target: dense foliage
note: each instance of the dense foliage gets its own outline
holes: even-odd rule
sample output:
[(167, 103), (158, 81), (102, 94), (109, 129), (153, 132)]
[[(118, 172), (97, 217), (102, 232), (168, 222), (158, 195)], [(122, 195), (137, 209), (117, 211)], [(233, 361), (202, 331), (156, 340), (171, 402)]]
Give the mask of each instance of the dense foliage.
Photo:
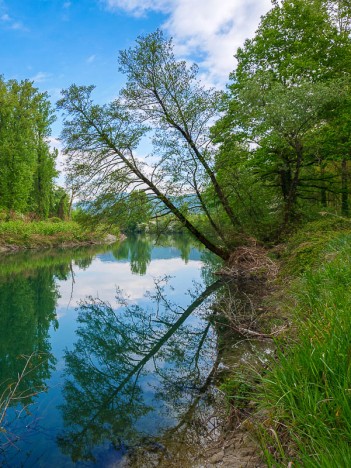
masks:
[[(90, 200), (103, 196), (102, 209), (120, 202), (119, 198), (134, 189), (145, 191), (159, 217), (171, 213), (188, 230), (210, 250), (223, 258), (228, 258), (231, 246), (231, 237), (223, 231), (218, 214), (220, 210), (227, 224), (240, 229), (240, 224), (229, 202), (228, 195), (219, 182), (215, 170), (214, 150), (208, 129), (219, 112), (220, 93), (202, 86), (199, 80), (197, 67), (188, 67), (185, 61), (176, 61), (171, 42), (158, 31), (138, 39), (136, 46), (120, 53), (120, 69), (127, 75), (127, 84), (120, 97), (110, 104), (103, 106), (94, 104), (91, 95), (94, 87), (73, 85), (63, 93), (63, 97), (58, 106), (64, 113), (65, 123), (62, 138), (68, 159), (70, 184), (80, 190), (80, 196)], [(147, 136), (152, 139), (154, 148), (153, 156), (147, 160), (141, 158), (136, 154), (140, 141)], [(205, 198), (205, 190), (210, 185), (214, 193), (210, 206)], [(207, 220), (206, 229), (202, 229), (192, 214), (196, 214)]]
[[(350, 91), (350, 69), (351, 51), (350, 30), (351, 8), (347, 2), (315, 0), (287, 0), (280, 3), (275, 2), (271, 11), (264, 16), (254, 38), (246, 41), (237, 53), (238, 66), (231, 76), (231, 81), (223, 105), (224, 114), (213, 129), (214, 137), (221, 145), (217, 158), (218, 168), (232, 188), (236, 202), (240, 204), (242, 199), (248, 200), (246, 180), (234, 175), (244, 173), (252, 182), (252, 198), (251, 205), (258, 213), (258, 219), (263, 221), (270, 217), (270, 226), (276, 217), (276, 225), (286, 228), (297, 220), (327, 208), (349, 216)], [(259, 199), (263, 194), (265, 202), (263, 207)], [(228, 173), (233, 175), (229, 180)]]
[(46, 218), (49, 214), (52, 207), (54, 188), (54, 179), (57, 175), (55, 164), (56, 153), (50, 150), (48, 139), (50, 132), (50, 126), (55, 118), (46, 93), (40, 93), (29, 80), (19, 82), (15, 80), (4, 81), (0, 76), (0, 210), (13, 211), (23, 213), (33, 213), (42, 218)]

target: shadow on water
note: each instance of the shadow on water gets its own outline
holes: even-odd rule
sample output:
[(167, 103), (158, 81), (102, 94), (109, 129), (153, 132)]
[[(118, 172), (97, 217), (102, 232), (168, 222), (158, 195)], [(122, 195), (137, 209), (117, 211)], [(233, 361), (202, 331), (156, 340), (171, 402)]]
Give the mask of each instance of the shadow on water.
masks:
[[(42, 363), (22, 381), (18, 389), (23, 396), (27, 393), (32, 393), (34, 389), (44, 388), (44, 382), (50, 375), (50, 370), (55, 362), (51, 354), (51, 349), (48, 332), (50, 325), (57, 327), (55, 308), (58, 294), (54, 278), (54, 271), (51, 267), (37, 271), (25, 276), (8, 275), (0, 276), (0, 374), (0, 396), (9, 384), (16, 381), (23, 368), (25, 358), (35, 354)], [(37, 359), (33, 360), (31, 366), (38, 364)]]
[[(72, 263), (84, 269), (90, 265), (96, 249), (77, 249), (69, 251), (57, 251), (25, 252), (3, 255), (0, 264), (0, 429), (0, 465), (5, 464), (9, 447), (13, 447), (19, 441), (27, 437), (31, 431), (33, 420), (29, 411), (30, 405), (35, 401), (38, 394), (48, 389), (46, 384), (55, 368), (56, 360), (52, 352), (49, 329), (57, 330), (58, 324), (56, 313), (56, 304), (60, 296), (56, 280), (68, 280), (72, 274)], [(20, 418), (27, 420), (22, 425), (18, 422)]]
[(50, 369), (56, 361), (51, 354), (49, 331), (50, 325), (55, 329), (59, 326), (56, 317), (56, 304), (59, 297), (59, 293), (56, 280), (68, 280), (72, 275), (72, 265), (76, 265), (81, 269), (88, 268), (92, 261), (94, 254), (102, 249), (93, 248), (64, 251), (25, 252), (14, 254), (5, 255), (1, 258), (0, 271), (0, 396), (9, 382), (15, 382), (23, 367), (23, 358), (38, 354), (42, 362), (35, 372), (29, 372), (27, 378), (22, 381), (20, 388), (42, 388), (44, 380), (50, 376)]

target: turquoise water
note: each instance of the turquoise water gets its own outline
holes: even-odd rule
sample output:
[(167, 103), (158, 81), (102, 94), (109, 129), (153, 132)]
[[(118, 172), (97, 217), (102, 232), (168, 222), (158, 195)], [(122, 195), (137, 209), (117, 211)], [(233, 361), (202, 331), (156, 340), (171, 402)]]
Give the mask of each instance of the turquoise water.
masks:
[(0, 394), (3, 402), (8, 401), (8, 407), (0, 406), (0, 465), (6, 467), (26, 467), (117, 466), (126, 454), (143, 445), (164, 450), (170, 440), (179, 435), (195, 408), (207, 404), (202, 399), (218, 359), (216, 335), (211, 323), (211, 302), (220, 285), (212, 276), (204, 254), (192, 246), (188, 240), (179, 236), (165, 239), (157, 246), (152, 238), (140, 237), (132, 238), (115, 247), (16, 254), (3, 257), (0, 266)]

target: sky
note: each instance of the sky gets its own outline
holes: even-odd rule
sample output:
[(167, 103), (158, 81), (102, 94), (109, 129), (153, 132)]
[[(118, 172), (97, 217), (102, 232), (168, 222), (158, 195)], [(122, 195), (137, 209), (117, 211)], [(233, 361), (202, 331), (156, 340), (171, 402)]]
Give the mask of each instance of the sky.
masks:
[[(258, 26), (260, 17), (271, 8), (271, 0), (0, 0), (0, 74), (6, 79), (31, 79), (40, 90), (48, 92), (53, 105), (60, 97), (60, 90), (68, 87), (73, 83), (80, 85), (96, 85), (95, 97), (98, 103), (108, 102), (117, 96), (125, 78), (118, 71), (117, 58), (119, 50), (132, 46), (136, 37), (152, 32), (160, 28), (173, 38), (177, 57), (199, 64), (203, 82), (220, 88), (224, 87), (230, 73), (235, 67), (234, 55), (237, 48), (243, 44), (246, 38), (252, 37)], [(59, 137), (62, 123), (59, 115), (52, 129), (51, 145), (60, 149)], [(59, 168), (64, 169), (64, 161), (61, 155), (59, 159)], [(63, 182), (62, 174), (58, 182)]]

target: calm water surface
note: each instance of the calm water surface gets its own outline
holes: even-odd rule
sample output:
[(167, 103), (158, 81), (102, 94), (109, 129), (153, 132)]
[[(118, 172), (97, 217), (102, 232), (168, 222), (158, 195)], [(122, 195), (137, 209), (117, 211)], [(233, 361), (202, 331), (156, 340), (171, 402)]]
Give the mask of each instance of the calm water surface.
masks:
[[(0, 467), (25, 467), (118, 466), (125, 454), (142, 445), (163, 451), (169, 440), (179, 439), (195, 409), (207, 407), (202, 397), (218, 360), (216, 336), (211, 324), (210, 304), (220, 285), (212, 276), (204, 255), (182, 237), (168, 238), (156, 246), (151, 238), (140, 237), (126, 240), (118, 247), (55, 252), (23, 253), (2, 257), (0, 265), (0, 392), (3, 402), (15, 390), (4, 418), (4, 406), (0, 408)], [(13, 385), (22, 373), (17, 389)]]

